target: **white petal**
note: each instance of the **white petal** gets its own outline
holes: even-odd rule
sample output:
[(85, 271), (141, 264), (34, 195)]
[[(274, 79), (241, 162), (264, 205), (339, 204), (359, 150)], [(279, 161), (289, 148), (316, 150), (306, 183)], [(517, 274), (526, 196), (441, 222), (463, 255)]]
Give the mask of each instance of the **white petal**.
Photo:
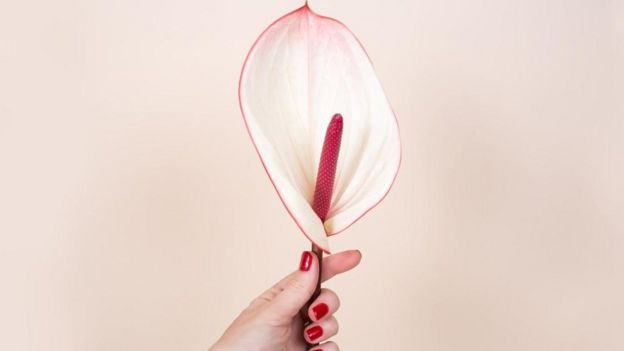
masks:
[[(342, 231), (380, 201), (389, 190), (398, 170), (400, 159), (400, 146), (397, 122), (368, 57), (358, 41), (348, 28), (336, 20), (318, 15), (305, 6), (277, 20), (266, 29), (253, 46), (244, 65), (239, 86), (240, 105), (250, 134), (266, 169), (282, 200), (292, 216), (309, 239), (325, 250), (329, 250), (326, 236)], [(344, 119), (344, 127), (331, 210), (324, 226), (309, 205), (312, 199), (317, 169), (327, 124), (335, 113), (341, 113)]]

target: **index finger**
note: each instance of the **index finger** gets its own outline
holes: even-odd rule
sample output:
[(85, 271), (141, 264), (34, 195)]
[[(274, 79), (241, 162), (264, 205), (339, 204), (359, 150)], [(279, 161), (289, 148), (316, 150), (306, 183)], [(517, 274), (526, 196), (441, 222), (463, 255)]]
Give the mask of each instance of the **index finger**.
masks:
[(330, 279), (336, 275), (346, 272), (356, 267), (360, 262), (362, 256), (360, 250), (348, 250), (342, 252), (331, 255), (323, 258), (322, 264), (321, 281), (326, 281)]

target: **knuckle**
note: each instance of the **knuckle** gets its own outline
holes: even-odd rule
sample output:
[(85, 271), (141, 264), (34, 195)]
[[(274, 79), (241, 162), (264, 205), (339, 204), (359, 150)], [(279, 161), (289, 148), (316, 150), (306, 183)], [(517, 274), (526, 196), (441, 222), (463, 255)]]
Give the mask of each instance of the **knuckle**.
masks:
[(307, 284), (303, 281), (300, 279), (297, 278), (290, 280), (288, 284), (289, 288), (299, 291), (304, 291), (308, 290)]
[(339, 298), (337, 294), (337, 293), (330, 289), (323, 288), (321, 292), (321, 294), (326, 296), (329, 299), (334, 300), (337, 302), (339, 302)]
[(330, 329), (334, 331), (334, 332), (332, 333), (337, 334), (339, 330), (339, 324), (336, 318), (334, 317), (332, 317), (329, 321)]
[(338, 296), (333, 290), (326, 288), (322, 288), (321, 290), (321, 294), (325, 295), (332, 298), (338, 298)]
[(339, 351), (340, 349), (338, 345), (334, 342), (333, 341), (329, 341), (323, 345), (323, 351)]

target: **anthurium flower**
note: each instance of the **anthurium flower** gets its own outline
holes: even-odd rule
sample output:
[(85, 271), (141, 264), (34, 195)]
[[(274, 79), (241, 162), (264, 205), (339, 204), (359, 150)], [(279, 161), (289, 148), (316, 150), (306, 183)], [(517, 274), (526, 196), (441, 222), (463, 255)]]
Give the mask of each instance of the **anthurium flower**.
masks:
[(365, 50), (351, 31), (340, 21), (314, 13), (307, 5), (281, 17), (267, 28), (254, 43), (244, 63), (239, 84), (239, 101), (247, 128), (267, 173), (288, 211), (302, 231), (316, 246), (329, 253), (328, 237), (341, 232), (355, 222), (385, 197), (397, 174), (401, 156), (400, 140), (397, 122)]

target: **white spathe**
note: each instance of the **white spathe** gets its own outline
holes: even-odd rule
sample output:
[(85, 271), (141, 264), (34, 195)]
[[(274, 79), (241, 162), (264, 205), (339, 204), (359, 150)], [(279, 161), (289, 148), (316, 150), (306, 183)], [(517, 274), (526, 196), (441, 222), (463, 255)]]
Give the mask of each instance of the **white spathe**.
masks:
[[(327, 236), (337, 234), (348, 227), (383, 199), (389, 190), (399, 169), (401, 149), (397, 122), (365, 50), (350, 30), (337, 20), (316, 14), (306, 5), (280, 18), (266, 29), (251, 48), (242, 70), (239, 86), (240, 106), (250, 135), (265, 168), (283, 203), (301, 230), (313, 243), (330, 253)], [(345, 121), (330, 210), (324, 224), (311, 208), (319, 160), (327, 125), (335, 113), (341, 113)]]

